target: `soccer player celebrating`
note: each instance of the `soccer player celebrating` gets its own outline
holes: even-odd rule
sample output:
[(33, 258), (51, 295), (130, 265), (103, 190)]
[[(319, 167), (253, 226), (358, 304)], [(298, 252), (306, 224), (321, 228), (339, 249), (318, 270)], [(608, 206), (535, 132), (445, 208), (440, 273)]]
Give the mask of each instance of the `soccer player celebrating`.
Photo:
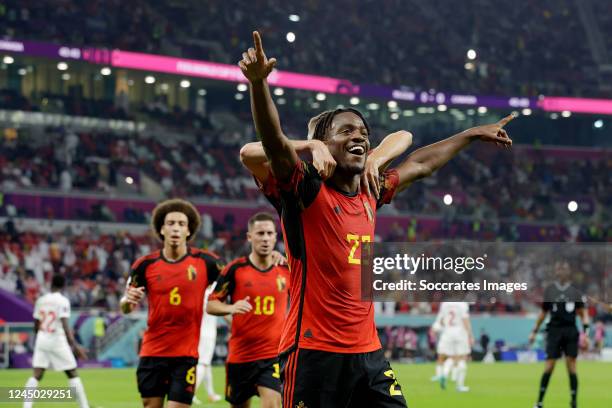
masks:
[[(40, 297), (36, 302), (33, 315), (34, 321), (35, 346), (32, 363), (34, 375), (27, 380), (25, 387), (30, 388), (36, 388), (41, 380), (46, 369), (51, 368), (57, 371), (64, 371), (68, 378), (69, 386), (74, 388), (77, 400), (81, 408), (89, 408), (84, 388), (76, 369), (77, 365), (73, 352), (74, 351), (80, 359), (86, 359), (86, 352), (75, 340), (68, 321), (70, 314), (70, 302), (61, 292), (65, 285), (65, 278), (61, 275), (57, 274), (52, 277), (51, 292)], [(32, 401), (25, 401), (23, 407), (28, 408), (32, 407)]]
[(325, 112), (317, 122), (313, 137), (325, 144), (336, 164), (333, 174), (324, 181), (312, 164), (299, 160), (296, 151), (282, 130), (266, 79), (274, 67), (276, 60), (266, 58), (259, 33), (253, 32), (255, 47), (244, 53), (239, 65), (250, 84), (251, 103), (256, 129), (270, 164), (271, 172), (261, 187), (268, 199), (274, 203), (282, 218), (283, 233), (291, 272), (290, 289), (293, 300), (284, 326), (279, 349), (283, 376), (283, 403), (285, 407), (347, 407), (356, 406), (379, 407), (406, 407), (406, 401), (389, 363), (385, 359), (376, 331), (373, 303), (361, 300), (361, 243), (373, 241), (377, 208), (389, 202), (395, 193), (416, 180), (430, 175), (475, 140), (483, 140), (510, 146), (511, 141), (502, 127), (513, 118), (509, 116), (494, 124), (472, 128), (440, 142), (417, 150), (408, 156), (398, 168), (385, 172), (381, 177), (379, 199), (359, 189), (360, 177), (366, 167), (370, 130), (366, 120), (359, 111), (349, 108)]
[(121, 311), (129, 314), (147, 293), (149, 307), (147, 327), (144, 335), (137, 372), (138, 388), (145, 408), (161, 408), (167, 396), (169, 408), (187, 407), (191, 405), (196, 383), (196, 366), (198, 358), (198, 346), (203, 310), (205, 290), (217, 277), (221, 268), (218, 257), (208, 252), (189, 247), (187, 242), (195, 237), (200, 225), (200, 215), (191, 203), (176, 198), (159, 203), (152, 213), (152, 227), (156, 235), (163, 243), (163, 248), (137, 260), (132, 266), (125, 293), (121, 301)]
[(542, 408), (545, 394), (557, 359), (561, 358), (562, 353), (566, 355), (567, 368), (570, 382), (571, 400), (571, 408), (577, 408), (577, 400), (578, 381), (576, 369), (576, 361), (578, 353), (579, 339), (579, 334), (576, 324), (576, 314), (580, 316), (584, 333), (586, 334), (585, 339), (588, 345), (589, 316), (584, 301), (571, 301), (583, 298), (570, 284), (570, 263), (564, 260), (555, 263), (554, 267), (558, 280), (546, 289), (541, 311), (537, 319), (536, 324), (529, 338), (529, 343), (533, 343), (541, 325), (549, 313), (550, 319), (547, 326), (546, 349), (546, 359), (544, 372), (541, 378), (538, 400), (534, 408)]
[[(380, 183), (379, 172), (385, 170), (393, 160), (406, 151), (412, 145), (412, 133), (405, 131), (397, 131), (386, 136), (377, 147), (370, 152), (365, 169), (361, 176), (361, 188), (368, 195), (373, 194), (377, 199), (380, 189)], [(314, 167), (324, 181), (332, 175), (336, 167), (336, 163), (326, 146), (321, 140), (313, 139), (315, 127), (324, 114), (319, 114), (310, 120), (308, 126), (308, 140), (295, 140), (289, 141), (298, 153), (307, 152), (311, 154)], [(270, 172), (270, 166), (261, 142), (254, 142), (244, 145), (240, 152), (240, 159), (242, 163), (255, 177), (259, 183), (265, 183)]]
[[(280, 368), (277, 356), (281, 332), (288, 306), (288, 296), (289, 274), (287, 266), (279, 265), (274, 253), (277, 236), (274, 218), (268, 213), (258, 213), (249, 220), (247, 238), (251, 245), (251, 253), (246, 257), (238, 258), (227, 265), (219, 277), (214, 290), (208, 300), (207, 313), (220, 316), (232, 315), (231, 334), (226, 369), (226, 400), (234, 407), (249, 407), (251, 396), (260, 395), (262, 408), (276, 408), (281, 407)], [(225, 303), (229, 298), (233, 304)]]
[(456, 390), (460, 392), (465, 392), (469, 391), (469, 387), (465, 386), (465, 379), (467, 372), (467, 361), (471, 353), (471, 347), (474, 342), (471, 325), (469, 318), (469, 306), (467, 302), (442, 302), (434, 327), (438, 324), (441, 328), (441, 334), (438, 342), (437, 351), (438, 355), (443, 357), (438, 362), (443, 361), (441, 372), (436, 372), (442, 389), (445, 389), (447, 380), (452, 369), (456, 368)]

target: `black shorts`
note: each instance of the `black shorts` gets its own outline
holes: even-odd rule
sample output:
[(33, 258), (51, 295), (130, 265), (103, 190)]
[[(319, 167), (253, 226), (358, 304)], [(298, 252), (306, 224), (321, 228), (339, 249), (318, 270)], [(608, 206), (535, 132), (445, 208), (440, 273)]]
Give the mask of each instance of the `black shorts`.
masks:
[(280, 366), (277, 358), (272, 358), (243, 363), (226, 363), (226, 384), (225, 397), (226, 401), (234, 405), (239, 405), (249, 400), (252, 396), (259, 395), (257, 388), (259, 386), (265, 387), (281, 393), (280, 376)]
[(190, 357), (141, 357), (137, 370), (137, 375), (138, 389), (142, 398), (162, 397), (163, 398), (167, 397), (169, 401), (174, 401), (186, 404), (191, 404), (194, 395), (196, 379), (196, 371), (197, 359)]
[(364, 408), (389, 408), (408, 407), (401, 388), (389, 363), (385, 358), (382, 350), (367, 353), (347, 354), (304, 349), (299, 349), (281, 357), (281, 380), (283, 384), (283, 408), (303, 407), (314, 408), (335, 408), (339, 407)]
[(561, 358), (562, 354), (568, 357), (577, 357), (578, 353), (579, 337), (579, 333), (576, 327), (571, 326), (569, 327), (550, 327), (547, 329), (546, 344), (546, 349), (547, 359), (556, 359)]

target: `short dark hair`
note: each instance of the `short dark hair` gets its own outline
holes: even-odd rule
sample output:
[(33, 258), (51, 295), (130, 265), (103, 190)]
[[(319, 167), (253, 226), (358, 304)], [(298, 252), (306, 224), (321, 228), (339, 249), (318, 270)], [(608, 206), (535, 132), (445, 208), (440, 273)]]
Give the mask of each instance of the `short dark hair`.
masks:
[(59, 274), (54, 274), (52, 277), (51, 284), (51, 288), (54, 289), (63, 289), (65, 285), (65, 278), (63, 275)]
[(253, 226), (255, 222), (262, 221), (270, 221), (274, 223), (275, 223), (275, 219), (273, 215), (267, 212), (259, 212), (252, 216), (248, 221), (248, 229), (250, 230)]
[(190, 233), (186, 240), (191, 241), (195, 236), (200, 227), (201, 221), (200, 214), (193, 204), (183, 199), (169, 199), (158, 204), (153, 211), (151, 225), (158, 239), (163, 242), (164, 238), (161, 231), (163, 225), (167, 214), (173, 212), (179, 212), (185, 214), (188, 219), (188, 228)]
[(326, 136), (328, 131), (331, 127), (332, 122), (335, 116), (342, 113), (353, 113), (360, 117), (363, 122), (369, 135), (370, 133), (370, 128), (368, 123), (363, 114), (359, 111), (353, 108), (337, 108), (339, 109), (325, 111), (311, 119), (317, 121), (314, 133), (312, 138), (317, 140), (326, 141)]

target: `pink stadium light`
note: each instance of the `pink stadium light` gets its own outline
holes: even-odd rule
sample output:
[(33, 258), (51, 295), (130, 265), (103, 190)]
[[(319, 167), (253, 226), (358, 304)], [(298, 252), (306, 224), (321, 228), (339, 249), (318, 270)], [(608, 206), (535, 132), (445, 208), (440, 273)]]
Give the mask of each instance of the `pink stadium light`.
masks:
[(562, 111), (569, 111), (577, 113), (607, 114), (612, 115), (612, 100), (600, 99), (572, 98), (568, 97), (545, 97), (539, 101), (539, 106), (546, 111), (553, 111), (557, 112)]
[[(233, 82), (247, 82), (239, 67), (232, 65), (162, 56), (117, 50), (112, 51), (112, 66), (117, 67), (200, 77)], [(282, 71), (273, 71), (268, 80), (270, 85), (336, 94), (353, 94), (358, 92), (358, 88), (347, 80)]]

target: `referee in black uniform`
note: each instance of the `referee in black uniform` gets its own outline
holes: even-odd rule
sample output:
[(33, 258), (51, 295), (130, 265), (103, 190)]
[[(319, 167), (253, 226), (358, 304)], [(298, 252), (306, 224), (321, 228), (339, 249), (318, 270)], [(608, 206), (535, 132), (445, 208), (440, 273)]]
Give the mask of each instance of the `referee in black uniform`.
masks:
[(534, 341), (537, 333), (546, 316), (550, 313), (550, 319), (547, 325), (546, 348), (547, 357), (544, 372), (541, 378), (538, 401), (534, 408), (543, 408), (543, 399), (557, 359), (565, 354), (571, 390), (571, 408), (577, 408), (577, 397), (578, 381), (576, 371), (576, 359), (578, 354), (579, 334), (576, 324), (576, 315), (580, 315), (583, 330), (587, 335), (588, 343), (588, 314), (585, 305), (585, 298), (572, 286), (569, 278), (571, 272), (569, 262), (565, 260), (555, 262), (554, 268), (558, 281), (546, 288), (542, 308), (534, 328), (529, 337), (530, 345)]

